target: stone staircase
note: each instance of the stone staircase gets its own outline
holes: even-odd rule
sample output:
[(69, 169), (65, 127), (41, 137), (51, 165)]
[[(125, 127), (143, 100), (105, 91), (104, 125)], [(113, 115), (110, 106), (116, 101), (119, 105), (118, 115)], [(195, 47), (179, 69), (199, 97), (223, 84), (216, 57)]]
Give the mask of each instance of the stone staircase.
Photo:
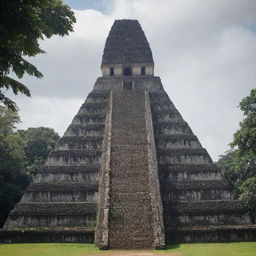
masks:
[(252, 225), (247, 212), (241, 201), (233, 200), (233, 195), (231, 190), (223, 180), (219, 170), (212, 161), (208, 153), (201, 145), (199, 141), (177, 110), (164, 91), (158, 91), (150, 94), (152, 112), (157, 152), (161, 192), (162, 197), (166, 236), (167, 242), (180, 242), (233, 241), (252, 240), (255, 235), (255, 226)]
[(109, 248), (152, 248), (153, 244), (153, 238), (152, 215), (148, 170), (148, 162), (147, 139), (145, 131), (145, 99), (144, 92), (125, 91), (113, 92), (112, 134), (111, 145), (111, 162), (110, 185), (110, 204), (109, 227)]

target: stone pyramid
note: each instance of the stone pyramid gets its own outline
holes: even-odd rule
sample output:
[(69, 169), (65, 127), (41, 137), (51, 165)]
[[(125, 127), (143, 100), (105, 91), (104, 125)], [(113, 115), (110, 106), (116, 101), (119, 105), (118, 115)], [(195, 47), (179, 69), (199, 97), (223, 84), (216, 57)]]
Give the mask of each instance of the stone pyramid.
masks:
[(252, 224), (241, 201), (233, 200), (232, 191), (224, 182), (219, 171), (208, 154), (169, 98), (164, 90), (159, 77), (154, 76), (154, 64), (150, 47), (138, 21), (134, 20), (117, 20), (112, 27), (106, 42), (101, 66), (102, 76), (98, 78), (92, 90), (53, 152), (51, 152), (46, 163), (40, 170), (20, 201), (10, 213), (3, 230), (0, 231), (0, 240), (6, 242), (93, 242), (101, 249), (112, 248), (130, 249), (139, 248), (164, 248), (166, 243), (174, 242), (237, 241), (252, 240), (256, 238), (256, 227)]

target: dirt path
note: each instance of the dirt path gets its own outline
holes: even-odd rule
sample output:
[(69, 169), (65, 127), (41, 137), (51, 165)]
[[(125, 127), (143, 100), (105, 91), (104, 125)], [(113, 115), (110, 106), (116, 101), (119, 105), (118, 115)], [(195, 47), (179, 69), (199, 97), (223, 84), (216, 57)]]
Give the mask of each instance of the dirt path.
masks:
[[(161, 253), (152, 252), (142, 251), (136, 250), (138, 251), (122, 251), (116, 250), (118, 251), (114, 251), (107, 253), (90, 253), (90, 256), (162, 256), (184, 256), (184, 254), (179, 253), (175, 252)], [(80, 256), (84, 256), (86, 255), (82, 255)]]

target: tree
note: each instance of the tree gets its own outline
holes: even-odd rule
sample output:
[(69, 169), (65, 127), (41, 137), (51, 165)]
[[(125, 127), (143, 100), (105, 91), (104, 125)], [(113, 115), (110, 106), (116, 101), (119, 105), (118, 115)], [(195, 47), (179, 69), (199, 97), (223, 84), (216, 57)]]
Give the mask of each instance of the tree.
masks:
[(21, 121), (17, 113), (5, 107), (0, 106), (0, 210), (0, 227), (2, 226), (9, 212), (20, 199), (26, 188), (30, 183), (34, 175), (38, 169), (45, 161), (49, 153), (54, 147), (60, 136), (52, 129), (43, 127), (35, 128), (29, 128), (26, 130), (19, 130), (15, 133), (15, 125)]
[(29, 128), (26, 130), (19, 130), (15, 133), (26, 142), (26, 144), (24, 148), (26, 163), (26, 170), (32, 175), (34, 175), (37, 171), (41, 165), (43, 165), (48, 155), (54, 148), (56, 144), (60, 137), (59, 136), (52, 128), (40, 127), (36, 128)]
[(0, 122), (1, 126), (0, 133), (0, 210), (0, 228), (5, 220), (9, 212), (17, 202), (27, 186), (30, 182), (31, 178), (29, 176), (26, 172), (25, 167), (25, 160), (24, 162), (25, 153), (24, 151), (25, 141), (18, 136), (12, 133), (16, 123), (17, 124), (20, 120), (18, 114), (13, 112), (12, 111), (0, 106)]
[(72, 10), (60, 0), (1, 0), (0, 3), (0, 101), (9, 108), (16, 111), (17, 107), (15, 103), (4, 94), (4, 90), (12, 90), (14, 94), (22, 93), (30, 97), (30, 91), (25, 85), (9, 76), (10, 72), (14, 72), (18, 78), (22, 78), (25, 73), (32, 76), (39, 78), (43, 76), (37, 68), (28, 61), (26, 57), (34, 56), (41, 53), (45, 53), (40, 47), (39, 40), (52, 37), (54, 35), (58, 35), (62, 36), (67, 35), (73, 30), (72, 25), (76, 21)]
[(2, 139), (9, 134), (10, 134), (15, 127), (15, 123), (16, 124), (20, 122), (20, 119), (17, 113), (16, 113), (11, 110), (4, 108), (6, 107), (0, 106), (0, 139)]
[(222, 170), (224, 176), (231, 185), (235, 190), (236, 194), (239, 198), (243, 200), (249, 211), (250, 217), (254, 223), (256, 219), (256, 195), (255, 197), (256, 189), (256, 89), (252, 89), (249, 96), (243, 98), (240, 104), (240, 108), (243, 112), (245, 117), (241, 123), (240, 121), (240, 127), (238, 131), (234, 134), (234, 138), (231, 144), (231, 149), (226, 155), (222, 156), (218, 162), (218, 164)]

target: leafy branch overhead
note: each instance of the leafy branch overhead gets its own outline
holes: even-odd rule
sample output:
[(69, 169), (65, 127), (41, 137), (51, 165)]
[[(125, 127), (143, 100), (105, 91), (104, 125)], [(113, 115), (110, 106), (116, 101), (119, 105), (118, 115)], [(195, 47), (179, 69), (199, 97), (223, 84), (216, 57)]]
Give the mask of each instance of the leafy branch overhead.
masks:
[(1, 0), (0, 3), (0, 101), (9, 108), (13, 110), (17, 110), (16, 104), (4, 94), (6, 90), (10, 90), (15, 94), (21, 93), (30, 96), (30, 92), (27, 86), (10, 77), (10, 73), (14, 72), (18, 78), (22, 78), (25, 73), (36, 78), (42, 78), (42, 73), (33, 65), (27, 61), (26, 57), (31, 57), (41, 53), (46, 53), (40, 48), (39, 41), (51, 37), (54, 35), (58, 35), (62, 36), (67, 35), (73, 30), (73, 23), (76, 22), (74, 14), (72, 10), (60, 0)]

